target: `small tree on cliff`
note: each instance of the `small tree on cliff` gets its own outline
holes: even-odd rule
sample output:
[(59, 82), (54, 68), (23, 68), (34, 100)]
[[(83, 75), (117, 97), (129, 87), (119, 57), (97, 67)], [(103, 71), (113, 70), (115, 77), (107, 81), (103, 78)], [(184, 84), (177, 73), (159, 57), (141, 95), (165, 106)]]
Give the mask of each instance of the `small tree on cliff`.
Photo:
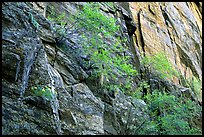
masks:
[[(100, 9), (100, 4), (97, 2), (91, 2), (84, 4), (82, 10), (78, 12), (76, 16), (72, 16), (66, 19), (69, 22), (65, 22), (65, 13), (63, 13), (57, 17), (53, 13), (47, 17), (52, 21), (61, 25), (55, 25), (54, 29), (59, 35), (60, 39), (68, 39), (73, 34), (79, 34), (77, 38), (81, 40), (77, 42), (84, 47), (80, 52), (90, 56), (90, 60), (89, 61), (95, 65), (94, 69), (92, 75), (97, 77), (99, 76), (103, 78), (103, 86), (107, 88), (119, 87), (122, 89), (128, 88), (125, 84), (120, 85), (116, 78), (118, 74), (127, 77), (128, 85), (131, 85), (132, 80), (129, 80), (132, 76), (137, 74), (136, 70), (129, 61), (131, 56), (125, 55), (121, 53), (128, 51), (127, 47), (123, 46), (123, 43), (125, 43), (125, 39), (120, 36), (116, 36), (119, 32), (120, 27), (116, 25), (116, 20), (112, 17), (108, 17), (103, 14)], [(117, 73), (113, 73), (114, 70)], [(118, 86), (112, 86), (116, 84)], [(129, 88), (132, 86), (128, 86)]]
[(172, 77), (177, 75), (178, 73), (172, 66), (168, 60), (168, 59), (165, 53), (163, 52), (158, 52), (157, 54), (150, 56), (152, 55), (146, 55), (141, 61), (142, 64), (145, 69), (146, 72), (149, 73), (153, 73), (159, 77), (162, 78), (172, 78)]

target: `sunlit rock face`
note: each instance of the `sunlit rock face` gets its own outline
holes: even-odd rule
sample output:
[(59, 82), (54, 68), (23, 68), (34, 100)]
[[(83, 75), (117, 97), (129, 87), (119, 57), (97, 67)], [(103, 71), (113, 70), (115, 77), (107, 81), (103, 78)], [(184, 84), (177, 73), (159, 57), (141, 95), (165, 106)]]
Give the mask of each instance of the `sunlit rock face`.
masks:
[[(101, 135), (106, 134), (110, 135), (127, 134), (132, 135), (138, 132), (145, 122), (149, 120), (147, 105), (144, 100), (133, 98), (124, 94), (120, 91), (112, 93), (103, 90), (99, 90), (99, 79), (93, 80), (88, 79), (90, 76), (82, 61), (86, 57), (75, 50), (81, 47), (79, 43), (80, 39), (80, 35), (75, 33), (62, 43), (58, 42), (52, 30), (52, 24), (47, 18), (47, 14), (51, 12), (49, 7), (45, 13), (45, 9), (47, 5), (52, 5), (58, 14), (65, 12), (67, 17), (71, 14), (75, 15), (86, 2), (28, 2), (24, 3), (4, 2), (2, 5), (2, 134), (7, 135), (11, 134), (26, 135), (30, 134), (39, 135)], [(119, 35), (127, 38), (127, 43), (123, 46), (129, 46), (128, 50), (124, 51), (131, 56), (136, 69), (140, 70), (140, 60), (143, 54), (153, 54), (163, 50), (166, 53), (173, 66), (179, 70), (185, 78), (194, 76), (202, 78), (202, 21), (202, 3), (169, 3), (115, 2), (115, 8), (101, 2), (100, 10), (106, 16), (116, 18), (117, 22), (121, 29)], [(160, 80), (170, 91), (178, 91), (185, 92), (190, 99), (192, 96), (189, 88), (180, 87), (164, 81), (155, 78), (150, 80), (155, 88)], [(32, 89), (39, 87), (49, 87), (51, 93), (56, 95), (50, 101), (40, 96), (35, 96)], [(33, 16), (39, 25), (38, 30), (31, 20)], [(179, 78), (172, 79), (175, 84), (180, 84)], [(202, 119), (199, 114), (197, 124), (203, 126), (200, 122)], [(66, 47), (66, 51), (58, 46), (63, 43)], [(138, 79), (136, 79), (134, 85), (130, 86), (137, 86)], [(121, 81), (125, 82), (126, 78), (120, 77)]]
[[(201, 81), (202, 77), (202, 16), (200, 11), (196, 4), (192, 2), (181, 2), (177, 3), (163, 2), (130, 2), (130, 9), (132, 13), (133, 17), (138, 29), (135, 31), (134, 40), (135, 45), (139, 50), (142, 55), (143, 51), (146, 54), (154, 54), (158, 52), (163, 51), (167, 54), (169, 59), (175, 68), (176, 68), (181, 72), (184, 77), (189, 78), (193, 76), (198, 77)], [(175, 83), (179, 84), (178, 79), (174, 78)]]

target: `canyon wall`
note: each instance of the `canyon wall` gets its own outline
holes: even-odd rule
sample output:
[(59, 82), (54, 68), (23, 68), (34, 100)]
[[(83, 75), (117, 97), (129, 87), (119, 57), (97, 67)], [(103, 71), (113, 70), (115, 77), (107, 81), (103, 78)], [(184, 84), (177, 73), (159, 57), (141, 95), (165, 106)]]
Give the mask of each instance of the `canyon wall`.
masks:
[[(84, 68), (83, 60), (84, 56), (76, 51), (82, 46), (78, 43), (81, 40), (77, 32), (62, 43), (66, 46), (66, 50), (59, 49), (59, 43), (53, 33), (52, 23), (47, 18), (47, 14), (51, 13), (50, 9), (44, 10), (47, 5), (52, 6), (59, 15), (64, 12), (68, 15), (75, 15), (78, 10), (86, 3), (84, 2), (55, 2), (51, 3), (41, 2), (3, 2), (2, 5), (2, 134), (9, 135), (7, 134), (61, 135), (71, 135), (75, 134), (80, 135), (112, 134), (116, 135), (121, 134), (138, 134), (138, 131), (149, 118), (147, 111), (147, 105), (144, 100), (139, 99), (126, 95), (120, 91), (112, 94), (99, 89), (100, 79), (90, 80), (90, 74), (88, 70)], [(131, 61), (138, 71), (140, 70), (140, 60), (144, 54), (154, 54), (160, 51), (164, 51), (175, 68), (181, 72), (182, 77), (187, 78), (194, 76), (202, 80), (202, 3), (152, 3), (132, 2), (128, 3), (124, 2), (115, 2), (114, 7), (101, 3), (101, 10), (104, 15), (115, 18), (120, 27), (119, 35), (128, 39), (125, 45), (129, 50), (123, 51), (132, 56)], [(48, 89), (55, 95), (52, 100), (47, 100), (39, 96), (33, 96), (32, 90), (40, 86), (44, 89)], [(180, 77), (175, 77), (171, 83), (166, 82), (166, 84), (171, 90), (186, 91), (188, 90), (180, 84)], [(131, 86), (135, 88), (141, 79), (139, 76), (134, 79), (136, 82)], [(202, 114), (195, 123), (202, 126)], [(31, 18), (35, 18), (39, 26), (36, 25)], [(202, 102), (202, 98), (199, 98), (199, 102)], [(124, 82), (126, 78), (122, 78)]]

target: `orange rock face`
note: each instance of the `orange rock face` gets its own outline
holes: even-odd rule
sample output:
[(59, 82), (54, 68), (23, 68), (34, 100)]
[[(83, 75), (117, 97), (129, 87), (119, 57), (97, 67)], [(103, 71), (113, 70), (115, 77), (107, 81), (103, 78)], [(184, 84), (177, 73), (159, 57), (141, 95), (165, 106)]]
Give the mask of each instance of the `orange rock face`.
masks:
[[(135, 47), (139, 49), (140, 53), (150, 54), (154, 54), (158, 52), (163, 51), (168, 55), (169, 60), (172, 64), (185, 78), (189, 78), (194, 76), (202, 80), (202, 18), (201, 13), (199, 9), (195, 3), (191, 2), (180, 2), (176, 3), (166, 2), (130, 2), (129, 5), (135, 22), (137, 26), (137, 30), (135, 31), (134, 38)], [(179, 84), (178, 78), (173, 78), (174, 83)]]

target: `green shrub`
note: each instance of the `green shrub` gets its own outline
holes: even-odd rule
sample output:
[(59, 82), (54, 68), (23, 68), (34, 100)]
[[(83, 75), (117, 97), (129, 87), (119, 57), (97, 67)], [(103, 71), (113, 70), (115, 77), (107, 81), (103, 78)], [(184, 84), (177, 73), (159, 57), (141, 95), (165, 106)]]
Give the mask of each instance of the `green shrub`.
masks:
[(145, 56), (141, 61), (141, 62), (144, 66), (147, 69), (152, 73), (156, 73), (158, 74), (160, 78), (172, 78), (173, 76), (177, 76), (178, 74), (178, 72), (174, 69), (173, 68), (164, 52), (160, 52), (152, 56), (148, 55)]
[[(137, 75), (137, 71), (136, 70), (131, 63), (127, 62), (130, 58), (130, 56), (121, 55), (121, 52), (127, 51), (129, 49), (122, 44), (126, 42), (125, 38), (117, 37), (116, 34), (119, 33), (120, 26), (116, 25), (116, 20), (112, 17), (108, 17), (104, 15), (100, 10), (100, 6), (98, 2), (89, 2), (84, 5), (82, 11), (78, 11), (77, 16), (70, 16), (66, 19), (63, 13), (57, 19), (53, 12), (47, 17), (53, 22), (58, 22), (60, 26), (54, 25), (55, 30), (59, 30), (56, 32), (65, 38), (68, 38), (67, 35), (70, 37), (70, 34), (77, 33), (81, 35), (77, 38), (80, 39), (79, 44), (83, 46), (82, 51), (80, 48), (82, 54), (90, 55), (90, 63), (94, 64), (95, 68), (99, 68), (93, 70), (94, 77), (99, 77), (97, 76), (103, 75), (106, 79), (106, 81), (112, 81), (111, 84), (117, 85), (119, 87), (125, 90), (128, 87), (127, 84), (130, 85), (132, 84), (132, 80), (126, 80), (130, 82), (122, 85), (118, 82), (116, 78), (116, 74), (113, 74), (113, 70), (116, 70), (118, 74), (127, 77), (127, 79), (131, 79), (131, 77)], [(66, 23), (59, 23), (61, 19), (61, 21), (67, 20), (67, 25), (63, 25)], [(67, 34), (67, 30), (73, 31)], [(110, 83), (105, 82), (103, 83), (106, 84), (110, 85)], [(107, 4), (111, 5), (110, 3)]]
[(55, 97), (57, 93), (55, 92), (53, 93), (51, 89), (47, 86), (43, 87), (39, 86), (36, 87), (36, 86), (32, 87), (31, 88), (31, 93), (34, 95), (42, 97), (46, 99), (46, 100), (50, 100), (54, 98)]
[(142, 99), (144, 93), (143, 92), (144, 88), (145, 89), (147, 90), (147, 94), (150, 90), (150, 85), (146, 82), (148, 81), (141, 81), (138, 85), (138, 86), (135, 91), (129, 93), (131, 96), (138, 99)]
[(151, 134), (151, 133), (163, 135), (176, 135), (197, 134), (201, 134), (201, 133), (200, 129), (190, 126), (189, 119), (193, 118), (197, 114), (201, 113), (201, 107), (197, 106), (197, 104), (190, 100), (181, 101), (185, 99), (176, 97), (173, 95), (168, 94), (164, 92), (162, 93), (156, 90), (151, 94), (149, 93), (145, 96), (146, 104), (147, 102), (150, 117), (150, 121), (148, 122), (146, 126), (139, 134)]
[(202, 85), (201, 81), (199, 79), (195, 77), (192, 77), (186, 80), (187, 84), (187, 87), (191, 88), (192, 92), (193, 91), (196, 96), (196, 97), (201, 98), (201, 94), (202, 90), (201, 92)]

